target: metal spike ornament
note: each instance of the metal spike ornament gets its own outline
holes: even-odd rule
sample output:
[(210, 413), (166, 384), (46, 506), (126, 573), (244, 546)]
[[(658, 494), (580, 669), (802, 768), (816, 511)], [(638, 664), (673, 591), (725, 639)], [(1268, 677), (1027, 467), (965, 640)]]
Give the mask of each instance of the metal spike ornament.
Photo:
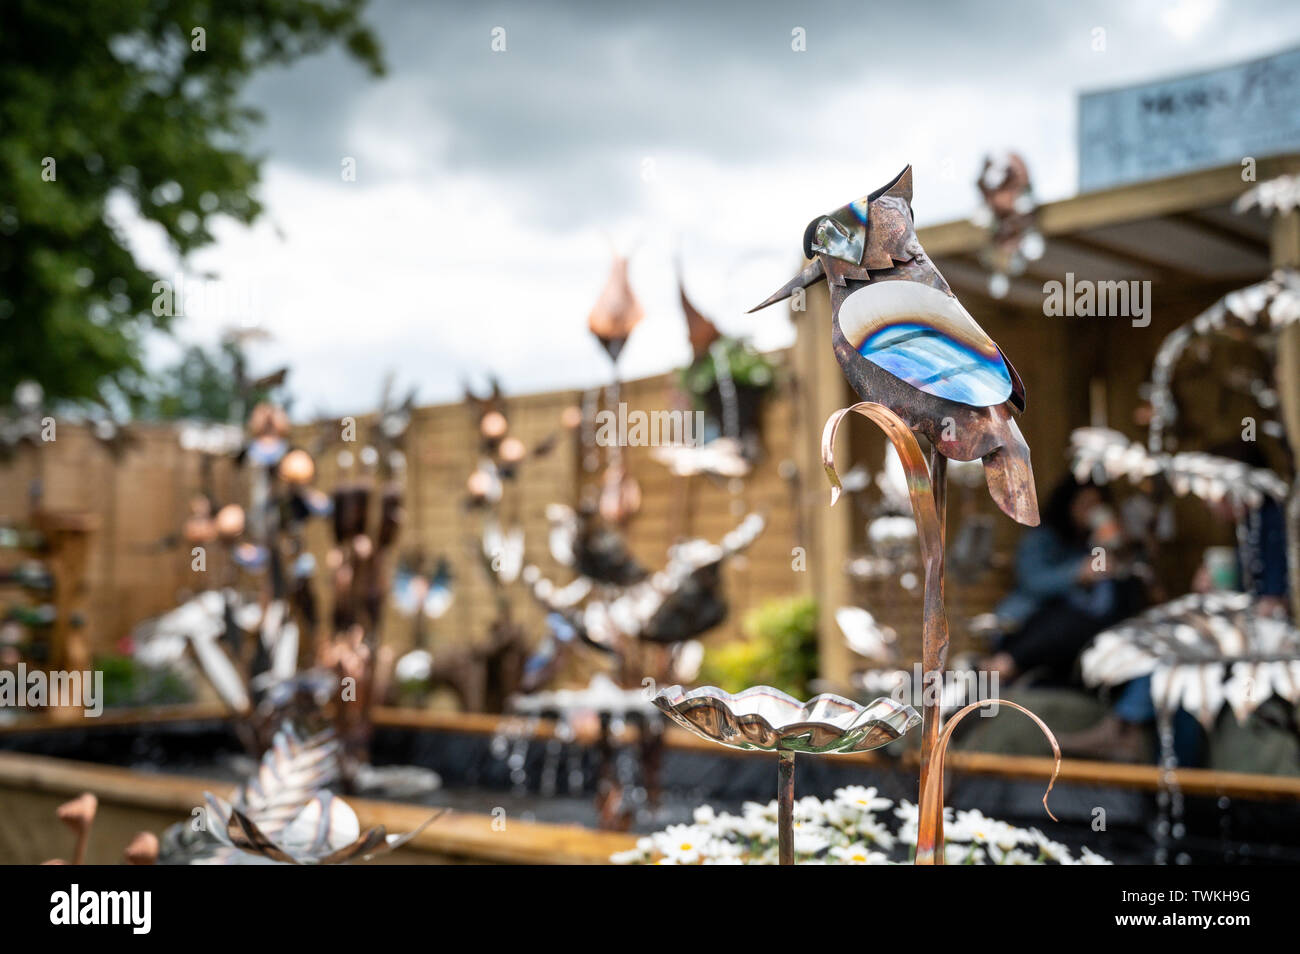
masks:
[[(910, 165), (882, 189), (811, 221), (805, 230), (803, 250), (810, 263), (792, 280), (752, 311), (764, 308), (824, 279), (830, 287), (832, 346), (843, 373), (863, 402), (836, 412), (825, 424), (822, 451), (835, 503), (841, 489), (833, 458), (833, 439), (844, 416), (855, 411), (881, 426), (904, 464), (925, 567), (923, 662), (925, 674), (917, 864), (943, 864), (942, 759), (948, 736), (940, 740), (940, 692), (949, 639), (943, 600), (946, 460), (982, 460), (990, 494), (1003, 511), (1021, 524), (1037, 526), (1039, 517), (1029, 450), (1014, 419), (1025, 407), (1024, 385), (1003, 353), (961, 305), (916, 238), (911, 207), (912, 177)], [(930, 443), (929, 467), (915, 435), (923, 435)]]
[(609, 355), (611, 362), (616, 364), (624, 346), (632, 332), (644, 317), (644, 311), (632, 290), (628, 278), (628, 259), (617, 255), (613, 260), (607, 281), (589, 315), (588, 322), (589, 329)]
[[(628, 258), (615, 255), (607, 281), (588, 317), (588, 327), (608, 354), (613, 371), (613, 380), (607, 391), (607, 404), (616, 409), (621, 401), (621, 381), (618, 360), (631, 333), (644, 317), (644, 310), (633, 292), (628, 279)], [(612, 445), (606, 448), (606, 471), (602, 479), (598, 499), (598, 508), (603, 518), (615, 525), (625, 524), (641, 507), (641, 487), (628, 471), (620, 447)]]

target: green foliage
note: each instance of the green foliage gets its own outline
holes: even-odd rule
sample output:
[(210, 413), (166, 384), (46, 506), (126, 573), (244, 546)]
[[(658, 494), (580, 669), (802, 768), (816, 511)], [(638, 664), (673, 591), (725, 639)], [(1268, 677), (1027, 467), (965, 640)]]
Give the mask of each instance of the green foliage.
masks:
[(212, 242), (211, 224), (218, 215), (250, 224), (262, 209), (253, 194), (261, 161), (245, 153), (250, 127), (262, 117), (239, 101), (244, 84), (257, 69), (290, 62), (339, 42), (376, 75), (383, 71), (375, 39), (359, 21), (366, 0), (167, 0), (114, 0), (105, 4), (72, 0), (8, 0), (0, 35), (0, 273), (0, 395), (7, 397), (20, 380), (35, 379), (51, 401), (91, 401), (137, 393), (142, 380), (141, 349), (147, 332), (169, 327), (167, 315), (154, 315), (155, 277), (137, 263), (108, 209), (123, 206), (159, 228), (180, 256)]
[[(714, 349), (721, 347), (725, 353), (732, 378), (737, 386), (761, 390), (770, 387), (774, 380), (774, 370), (771, 362), (752, 348), (748, 343), (736, 338), (724, 337), (715, 342)], [(711, 351), (679, 372), (682, 388), (699, 399), (713, 389), (716, 383), (717, 368)]]
[[(170, 420), (183, 419), (222, 423), (241, 424), (248, 409), (269, 397), (270, 390), (254, 388), (245, 395), (240, 377), (246, 364), (239, 341), (227, 339), (210, 351), (198, 345), (188, 345), (177, 363), (150, 381), (142, 382), (141, 393), (132, 397), (133, 417), (151, 420)], [(288, 406), (288, 400), (280, 400), (281, 404)]]
[(104, 672), (103, 703), (106, 707), (179, 704), (194, 701), (194, 692), (178, 674), (170, 670), (145, 667), (128, 655), (113, 655), (96, 656), (93, 669)]
[(818, 616), (817, 602), (808, 596), (769, 600), (747, 613), (742, 624), (746, 637), (707, 651), (700, 675), (700, 683), (715, 685), (732, 693), (757, 685), (771, 685), (801, 699), (807, 699), (809, 682), (816, 676), (818, 664), (816, 632)]

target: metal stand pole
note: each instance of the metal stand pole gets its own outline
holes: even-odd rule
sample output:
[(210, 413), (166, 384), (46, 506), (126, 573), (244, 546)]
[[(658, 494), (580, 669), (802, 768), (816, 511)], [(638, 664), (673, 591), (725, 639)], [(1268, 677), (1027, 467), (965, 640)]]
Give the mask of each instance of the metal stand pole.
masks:
[[(937, 565), (926, 566), (923, 627), (923, 720), (919, 793), (924, 793), (930, 781), (931, 757), (939, 736), (942, 713), (942, 683), (948, 645), (947, 620), (944, 606), (946, 486), (946, 459), (931, 447), (929, 464), (932, 491), (938, 522), (938, 548)], [(934, 854), (918, 849), (918, 863), (943, 864), (943, 821), (941, 813), (934, 821)]]
[(778, 841), (780, 865), (794, 865), (793, 827), (793, 804), (795, 752), (782, 749), (778, 752)]

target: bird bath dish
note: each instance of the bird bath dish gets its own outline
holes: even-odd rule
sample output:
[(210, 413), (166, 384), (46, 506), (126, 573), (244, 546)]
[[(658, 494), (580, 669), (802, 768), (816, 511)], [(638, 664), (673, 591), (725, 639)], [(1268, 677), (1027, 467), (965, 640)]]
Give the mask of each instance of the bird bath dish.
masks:
[(910, 707), (883, 696), (864, 706), (834, 694), (820, 694), (804, 703), (772, 687), (758, 686), (734, 695), (710, 686), (686, 691), (679, 685), (660, 690), (652, 702), (678, 725), (708, 740), (737, 749), (775, 751), (778, 755), (778, 817), (780, 865), (793, 864), (793, 784), (795, 755), (863, 752), (891, 742), (922, 721), (920, 715)]

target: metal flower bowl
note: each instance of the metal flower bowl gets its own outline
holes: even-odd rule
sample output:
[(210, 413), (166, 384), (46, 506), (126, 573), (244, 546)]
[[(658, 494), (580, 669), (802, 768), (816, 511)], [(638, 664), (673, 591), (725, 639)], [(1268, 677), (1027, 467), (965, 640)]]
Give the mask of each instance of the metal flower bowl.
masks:
[(662, 689), (652, 700), (675, 723), (708, 740), (739, 749), (819, 754), (863, 752), (893, 741), (921, 722), (921, 716), (911, 707), (882, 696), (865, 706), (834, 694), (820, 694), (804, 703), (775, 688), (764, 686), (751, 688), (734, 695), (712, 686), (685, 691), (680, 685)]
[(865, 707), (835, 694), (819, 694), (805, 703), (769, 686), (753, 687), (734, 695), (712, 686), (687, 691), (677, 685), (659, 691), (652, 702), (677, 724), (710, 741), (743, 750), (775, 751), (778, 756), (778, 810), (779, 864), (794, 865), (793, 833), (794, 765), (796, 753), (823, 754), (867, 751), (892, 741), (923, 720), (913, 708), (881, 696)]

